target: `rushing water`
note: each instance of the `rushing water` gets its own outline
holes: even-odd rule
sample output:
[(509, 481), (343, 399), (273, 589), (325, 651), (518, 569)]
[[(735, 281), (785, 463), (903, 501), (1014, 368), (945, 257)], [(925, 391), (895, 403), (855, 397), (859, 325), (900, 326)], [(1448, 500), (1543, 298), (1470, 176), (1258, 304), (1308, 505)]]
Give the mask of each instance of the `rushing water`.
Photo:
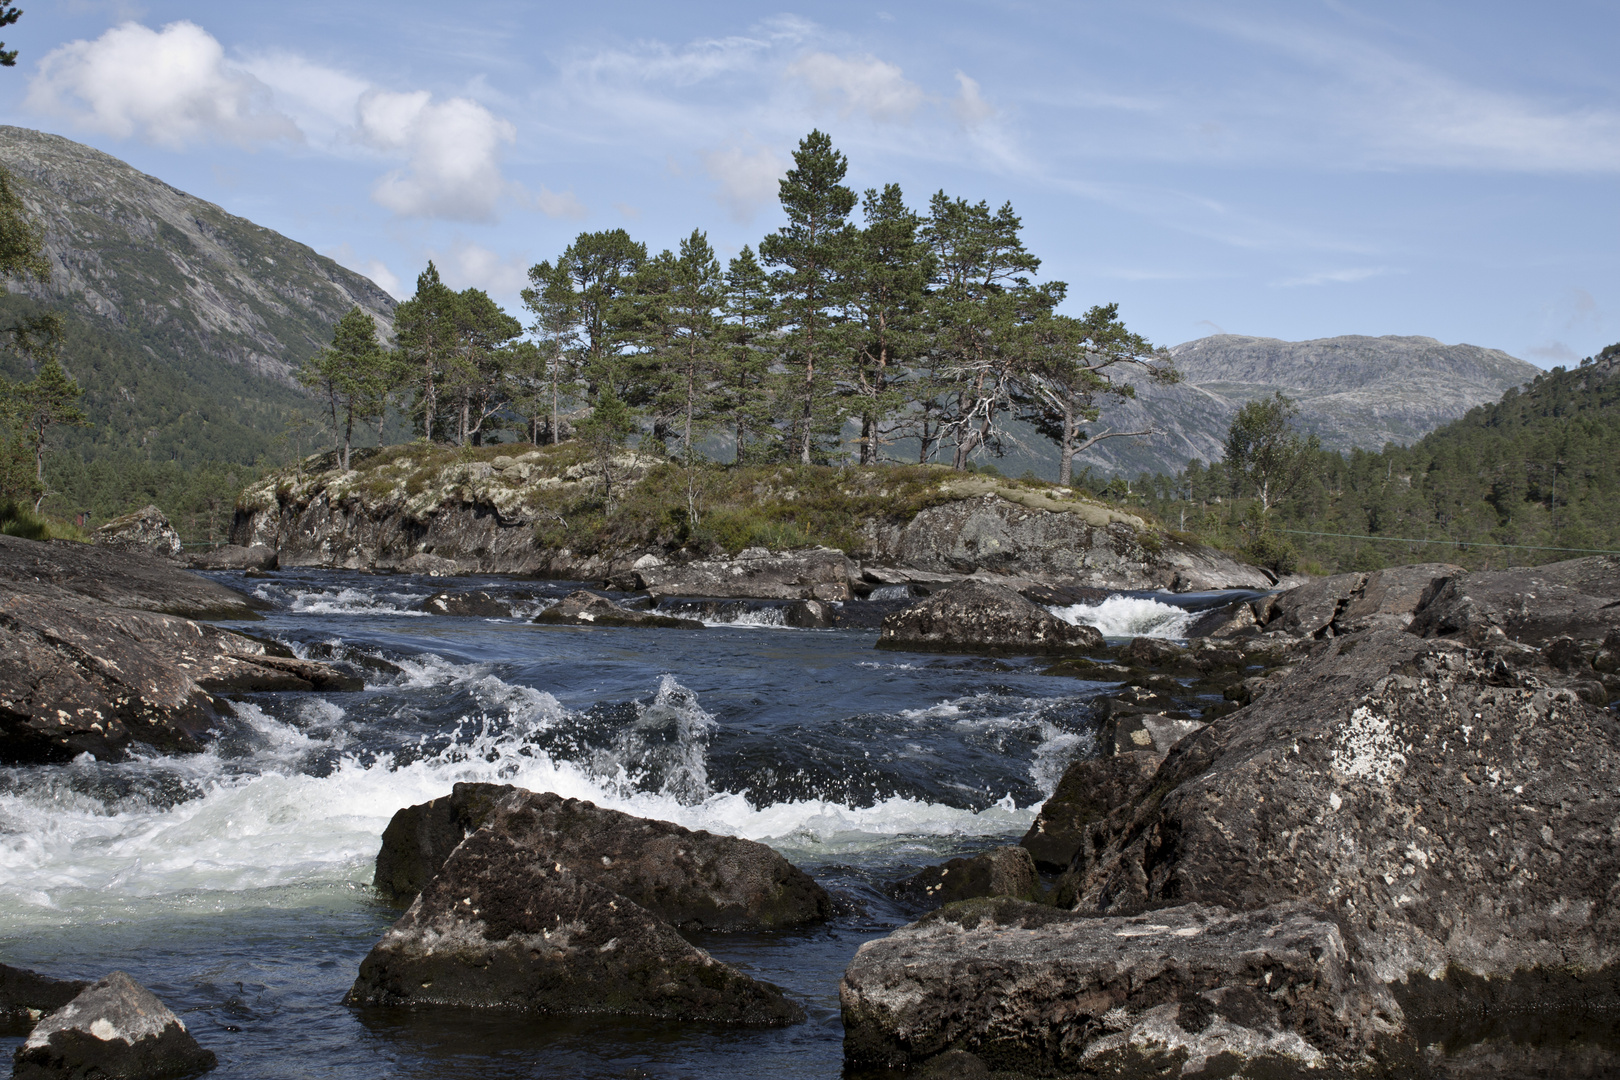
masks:
[[(1068, 762), (1095, 750), (1094, 700), (1108, 685), (1042, 675), (1042, 662), (876, 652), (874, 630), (793, 631), (770, 606), (722, 608), (703, 631), (538, 627), (525, 620), (568, 590), (556, 583), (413, 579), (307, 572), (254, 580), (220, 577), (275, 604), (264, 622), (243, 626), (308, 656), (354, 663), (369, 672), (364, 692), (245, 696), (204, 753), (187, 757), (140, 756), (125, 762), (0, 769), (0, 961), (85, 978), (123, 968), (160, 995), (220, 1058), (219, 1077), (754, 1077), (837, 1077), (842, 1069), (836, 982), (858, 945), (916, 916), (889, 897), (883, 885), (940, 859), (1016, 841)], [(444, 794), (456, 780), (501, 781), (770, 844), (818, 878), (839, 900), (839, 915), (826, 927), (778, 935), (707, 935), (698, 942), (721, 958), (782, 986), (808, 1010), (809, 1023), (767, 1032), (620, 1020), (543, 1018), (439, 1011), (354, 1011), (339, 1003), (366, 951), (398, 913), (375, 900), (369, 884), (381, 832), (396, 809)], [(1103, 626), (1105, 635), (1179, 634), (1186, 612), (1151, 598), (1127, 597), (1058, 614)], [(415, 606), (447, 585), (516, 595), (519, 618), (479, 619), (422, 614)]]

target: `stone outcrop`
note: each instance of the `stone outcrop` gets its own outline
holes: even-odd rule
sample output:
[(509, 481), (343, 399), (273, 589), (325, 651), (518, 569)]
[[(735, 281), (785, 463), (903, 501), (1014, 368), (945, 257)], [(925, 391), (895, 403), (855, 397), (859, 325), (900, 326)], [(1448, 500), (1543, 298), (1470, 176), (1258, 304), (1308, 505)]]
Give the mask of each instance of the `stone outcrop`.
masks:
[(1020, 843), (1030, 853), (1040, 870), (1066, 871), (1087, 838), (1090, 826), (1107, 818), (1115, 809), (1136, 802), (1151, 784), (1164, 755), (1151, 750), (1141, 750), (1078, 760), (1068, 767)]
[(747, 549), (730, 559), (667, 563), (650, 556), (638, 562), (631, 572), (634, 588), (645, 590), (655, 598), (679, 596), (789, 600), (843, 601), (852, 598), (852, 580), (859, 579), (859, 567), (841, 551), (824, 548), (774, 554), (761, 548)]
[(700, 621), (627, 608), (586, 590), (576, 590), (552, 606), (536, 615), (532, 621), (538, 624), (681, 629), (705, 629), (705, 624)]
[(884, 618), (878, 648), (946, 652), (1050, 654), (1101, 648), (1104, 639), (1094, 628), (1068, 623), (1008, 588), (975, 581), (966, 581), (947, 587), (911, 607)]
[(438, 1005), (510, 1009), (559, 1014), (613, 1014), (758, 1025), (801, 1022), (804, 1012), (770, 984), (758, 982), (689, 944), (667, 923), (638, 904), (569, 867), (535, 858), (535, 851), (505, 830), (485, 827), (463, 841), (406, 912), (365, 958), (347, 1000), (354, 1005)]
[(151, 555), (63, 541), (39, 542), (0, 534), (0, 583), (48, 585), (115, 607), (201, 619), (249, 620), (259, 618), (258, 610), (268, 605)]
[(1239, 913), (1197, 903), (1161, 909), (1142, 916), (1094, 918), (1012, 900), (982, 900), (953, 905), (859, 949), (839, 987), (849, 1068), (915, 1068), (950, 1054), (976, 1058), (980, 1068), (1022, 1076), (1157, 1076), (1196, 1075), (1329, 1076), (1412, 1058), (1411, 1046), (1400, 1041), (1402, 1012), (1386, 988), (1371, 975), (1333, 920), (1298, 904)]
[(375, 874), (378, 887), (401, 901), (424, 886), (461, 842), (481, 827), (504, 832), (543, 862), (558, 865), (637, 903), (682, 930), (743, 930), (780, 929), (820, 922), (831, 916), (831, 900), (820, 886), (770, 848), (751, 841), (692, 831), (671, 823), (641, 818), (548, 793), (533, 793), (507, 785), (457, 784), (451, 795), (399, 811), (385, 832)]
[(181, 1020), (154, 995), (124, 973), (115, 971), (39, 1022), (15, 1053), (13, 1076), (17, 1080), (61, 1080), (96, 1077), (160, 1080), (192, 1076), (215, 1067), (216, 1054), (198, 1045)]
[(1519, 643), (1540, 645), (1560, 636), (1597, 641), (1620, 626), (1620, 556), (1595, 556), (1531, 568), (1462, 574), (1437, 579), (1426, 593), (1410, 629), (1425, 636), (1460, 635), (1482, 644), (1499, 634)]
[(251, 610), (240, 595), (147, 556), (89, 547), (39, 543), (0, 536), (0, 649), (0, 762), (66, 761), (86, 751), (103, 760), (121, 758), (133, 742), (168, 751), (200, 750), (199, 736), (229, 707), (213, 695), (232, 691), (359, 689), (359, 681), (324, 664), (272, 653), (265, 643), (212, 625), (161, 612), (163, 608), (240, 614)]
[(95, 544), (120, 550), (145, 553), (171, 559), (179, 558), (183, 548), (181, 538), (167, 518), (155, 505), (148, 505), (138, 510), (115, 519), (99, 527), (93, 538)]
[(0, 1036), (24, 1036), (46, 1015), (64, 1007), (91, 983), (83, 981), (58, 979), (0, 963)]
[(975, 898), (1004, 897), (1033, 901), (1040, 900), (1042, 889), (1034, 860), (1024, 846), (1001, 847), (977, 856), (954, 858), (941, 865), (928, 867), (892, 886), (892, 891), (899, 897), (934, 907)]
[(237, 545), (223, 545), (223, 546), (194, 554), (188, 561), (192, 569), (216, 571), (245, 570), (267, 571), (278, 569), (278, 556), (274, 549), (264, 545), (245, 547)]

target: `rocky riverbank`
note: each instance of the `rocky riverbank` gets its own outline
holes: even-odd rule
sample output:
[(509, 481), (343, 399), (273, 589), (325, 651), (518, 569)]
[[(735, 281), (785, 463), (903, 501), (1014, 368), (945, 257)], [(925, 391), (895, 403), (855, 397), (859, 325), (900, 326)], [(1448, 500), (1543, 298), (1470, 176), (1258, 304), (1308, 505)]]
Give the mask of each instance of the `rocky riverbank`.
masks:
[[(694, 481), (701, 524), (691, 527), (681, 469), (665, 460), (627, 453), (607, 466), (620, 509), (604, 516), (604, 467), (583, 459), (577, 446), (488, 447), (457, 452), (437, 447), (396, 447), (358, 453), (347, 473), (327, 454), (265, 478), (242, 493), (231, 533), (233, 545), (275, 551), (282, 567), (314, 566), (383, 572), (496, 573), (603, 582), (660, 595), (840, 600), (891, 584), (939, 585), (974, 575), (991, 575), (1027, 586), (1192, 590), (1270, 587), (1273, 577), (1210, 548), (1175, 540), (1128, 513), (1045, 483), (1001, 480), (934, 467), (755, 469)], [(838, 540), (829, 547), (727, 545), (750, 530)]]
[[(1144, 737), (1103, 739), (1104, 757), (1074, 763), (1023, 843), (1041, 866), (1066, 870), (1043, 904), (1005, 897), (958, 904), (860, 950), (842, 985), (848, 1064), (1007, 1071), (1023, 1075), (1152, 1075), (1220, 1068), (1264, 1075), (1609, 1076), (1620, 1064), (1608, 1017), (1620, 1006), (1620, 928), (1612, 891), (1620, 866), (1612, 829), (1620, 814), (1620, 730), (1607, 703), (1620, 697), (1620, 559), (1592, 558), (1528, 570), (1465, 575), (1446, 565), (1338, 577), (1257, 603), (1236, 649), (1275, 645), (1297, 662), (1239, 687), (1242, 709), (1161, 737), (1171, 713), (1136, 714)], [(1123, 652), (1165, 670), (1189, 669), (1197, 653), (1146, 641)]]
[(358, 689), (358, 679), (329, 665), (295, 658), (288, 650), (196, 620), (257, 618), (256, 601), (145, 553), (62, 542), (44, 543), (0, 535), (0, 763), (67, 761), (84, 752), (106, 761), (122, 757), (134, 743), (166, 751), (197, 751), (200, 736), (231, 708), (220, 694), (269, 690)]

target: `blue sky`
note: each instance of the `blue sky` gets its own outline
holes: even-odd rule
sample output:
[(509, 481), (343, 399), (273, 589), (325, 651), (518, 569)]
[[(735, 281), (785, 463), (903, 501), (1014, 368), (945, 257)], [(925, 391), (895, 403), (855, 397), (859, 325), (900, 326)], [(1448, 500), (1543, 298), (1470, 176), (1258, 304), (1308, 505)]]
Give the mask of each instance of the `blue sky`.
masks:
[(577, 232), (622, 226), (657, 251), (699, 226), (725, 256), (779, 225), (774, 186), (800, 136), (819, 125), (848, 156), (857, 189), (896, 181), (919, 208), (933, 191), (1015, 205), (1044, 276), (1070, 282), (1070, 309), (1116, 300), (1129, 326), (1166, 345), (1221, 331), (1300, 339), (1346, 334), (1419, 334), (1502, 349), (1543, 366), (1570, 362), (1620, 338), (1620, 5), (1609, 3), (957, 3), (823, 4), (775, 9), (755, 4), (304, 2), (265, 4), (59, 0), (32, 4), (4, 38), (23, 55), (8, 79), (0, 121), (53, 131), (96, 146), (163, 180), (315, 247), (403, 296), (431, 256), (453, 286), (480, 285), (514, 309), (526, 267), (560, 252)]

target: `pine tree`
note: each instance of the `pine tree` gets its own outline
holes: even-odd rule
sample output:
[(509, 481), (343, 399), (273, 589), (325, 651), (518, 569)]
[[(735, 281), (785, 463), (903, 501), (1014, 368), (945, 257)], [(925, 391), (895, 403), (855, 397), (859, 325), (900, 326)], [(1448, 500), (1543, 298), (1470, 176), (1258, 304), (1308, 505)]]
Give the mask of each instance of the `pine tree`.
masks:
[(850, 390), (860, 422), (860, 463), (875, 464), (887, 433), (886, 424), (906, 401), (898, 384), (912, 375), (909, 367), (922, 345), (921, 324), (925, 309), (927, 285), (933, 274), (933, 255), (919, 235), (921, 218), (905, 206), (900, 186), (889, 183), (882, 191), (866, 190), (862, 205), (866, 226), (860, 231), (849, 273), (849, 314), (852, 328), (857, 329)]
[(4, 402), (6, 417), (20, 445), (26, 446), (33, 458), (36, 490), (35, 507), (36, 512), (45, 494), (44, 475), (45, 449), (49, 430), (57, 425), (86, 426), (89, 422), (79, 407), (82, 392), (79, 386), (62, 368), (56, 358), (52, 357), (40, 364), (34, 378), (28, 382), (7, 387)]
[(436, 427), (442, 420), (440, 408), (440, 383), (446, 372), (455, 343), (458, 296), (443, 283), (432, 261), (418, 278), (416, 291), (412, 298), (399, 304), (395, 311), (395, 332), (400, 361), (415, 373), (412, 377), (422, 421), (423, 436), (430, 442), (435, 441)]
[(565, 273), (573, 284), (578, 322), (578, 364), (594, 402), (603, 384), (614, 385), (616, 394), (622, 396), (627, 389), (619, 360), (624, 331), (615, 311), (626, 284), (647, 259), (646, 245), (633, 240), (624, 229), (613, 230), (580, 234), (559, 259), (557, 269)]
[(726, 347), (718, 387), (718, 410), (731, 418), (736, 462), (740, 465), (775, 459), (780, 448), (779, 434), (772, 423), (776, 412), (774, 398), (776, 388), (771, 369), (775, 333), (780, 317), (770, 287), (769, 276), (746, 245), (727, 267), (724, 298)]
[(848, 354), (839, 313), (846, 299), (848, 264), (854, 242), (853, 228), (847, 220), (857, 201), (854, 192), (842, 183), (849, 165), (844, 155), (834, 149), (828, 136), (816, 129), (803, 139), (794, 153), (795, 166), (779, 184), (781, 204), (789, 224), (761, 241), (759, 252), (764, 265), (783, 268), (770, 277), (789, 336), (784, 339), (786, 364), (793, 370), (796, 383), (787, 396), (792, 412), (787, 416), (790, 453), (803, 464), (811, 464), (829, 438), (836, 439), (841, 427), (842, 414), (834, 396), (837, 362)]
[(529, 268), (530, 285), (522, 291), (522, 301), (535, 317), (529, 328), (535, 339), (534, 349), (519, 354), (515, 365), (520, 378), (534, 387), (522, 400), (534, 403), (526, 410), (530, 420), (530, 437), (538, 446), (540, 416), (547, 413), (550, 440), (554, 445), (561, 441), (562, 408), (580, 390), (575, 378), (577, 370), (575, 349), (579, 315), (577, 300), (569, 275), (561, 262), (556, 266), (546, 261)]
[(380, 345), (372, 317), (357, 306), (344, 315), (335, 328), (332, 345), (312, 356), (298, 372), (299, 381), (326, 396), (334, 433), (341, 433), (341, 467), (349, 471), (355, 423), (381, 418), (386, 414), (388, 396), (396, 376), (392, 359)]

